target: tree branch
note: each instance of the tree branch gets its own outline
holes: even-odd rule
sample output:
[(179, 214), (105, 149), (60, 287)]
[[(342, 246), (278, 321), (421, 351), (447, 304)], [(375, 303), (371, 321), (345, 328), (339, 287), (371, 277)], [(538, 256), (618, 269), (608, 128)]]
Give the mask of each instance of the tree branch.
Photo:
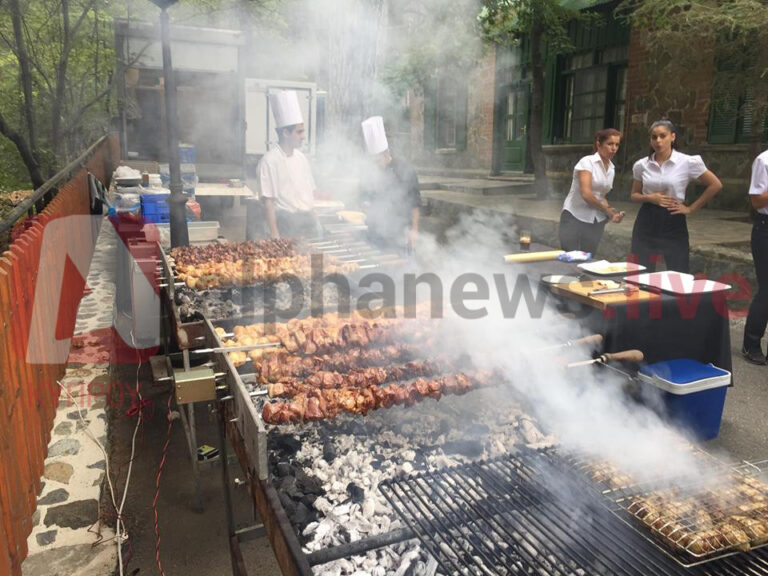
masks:
[(23, 136), (10, 127), (0, 112), (0, 133), (14, 143), (27, 169), (35, 190), (44, 184), (44, 180), (40, 171), (40, 166), (26, 141)]

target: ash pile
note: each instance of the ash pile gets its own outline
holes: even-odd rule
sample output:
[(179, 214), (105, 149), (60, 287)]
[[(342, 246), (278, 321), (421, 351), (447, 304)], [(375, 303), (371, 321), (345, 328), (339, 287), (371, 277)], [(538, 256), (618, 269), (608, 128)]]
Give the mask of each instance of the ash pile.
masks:
[[(491, 403), (483, 390), (469, 396), (444, 398), (439, 402), (424, 402), (406, 409), (396, 408), (372, 413), (363, 418), (344, 414), (332, 421), (275, 427), (269, 433), (271, 478), (306, 553), (311, 556), (314, 552), (398, 531), (407, 532), (406, 527), (378, 489), (382, 481), (419, 472), (437, 470), (476, 460), (510, 453), (521, 447), (545, 449), (554, 445), (554, 439), (540, 432), (537, 422), (513, 400), (495, 398)], [(315, 566), (314, 573), (323, 575), (372, 574), (426, 575), (439, 573), (435, 562), (413, 536), (397, 543)]]

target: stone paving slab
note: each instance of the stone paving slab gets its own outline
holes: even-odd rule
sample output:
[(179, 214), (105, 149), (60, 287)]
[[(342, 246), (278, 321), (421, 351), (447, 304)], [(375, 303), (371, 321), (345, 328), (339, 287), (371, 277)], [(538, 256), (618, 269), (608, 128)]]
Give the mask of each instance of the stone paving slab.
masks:
[(114, 399), (114, 389), (110, 382), (110, 356), (115, 297), (114, 264), (118, 239), (113, 227), (105, 221), (101, 228), (86, 282), (86, 294), (80, 303), (68, 366), (61, 382), (62, 388), (45, 465), (44, 475), (32, 532), (28, 540), (29, 554), (22, 567), (25, 576), (80, 575), (104, 576), (113, 572), (118, 563), (113, 530), (102, 522), (108, 516), (100, 507), (102, 492), (105, 487), (105, 455), (92, 438), (96, 438), (107, 451), (107, 404)]

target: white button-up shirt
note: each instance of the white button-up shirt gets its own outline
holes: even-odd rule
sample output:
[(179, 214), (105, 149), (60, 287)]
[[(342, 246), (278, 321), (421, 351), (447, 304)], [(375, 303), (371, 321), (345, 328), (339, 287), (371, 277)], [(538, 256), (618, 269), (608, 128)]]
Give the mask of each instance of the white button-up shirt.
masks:
[(687, 187), (690, 182), (699, 178), (708, 169), (699, 155), (689, 155), (673, 150), (669, 159), (660, 165), (653, 159), (653, 155), (638, 160), (633, 167), (633, 179), (643, 182), (642, 193), (646, 194), (661, 193), (684, 202)]
[[(768, 149), (755, 158), (752, 167), (752, 173), (749, 191), (749, 195), (760, 195), (768, 191)], [(759, 213), (768, 215), (768, 205), (758, 210)]]
[(568, 211), (578, 220), (588, 223), (601, 222), (607, 218), (606, 214), (602, 211), (594, 208), (583, 199), (580, 188), (579, 173), (583, 171), (590, 172), (592, 177), (592, 192), (597, 199), (601, 201), (612, 190), (615, 173), (615, 167), (610, 161), (607, 171), (598, 152), (580, 159), (574, 169), (570, 190), (564, 202), (563, 209)]
[(279, 146), (276, 146), (262, 157), (259, 166), (259, 179), (261, 196), (265, 198), (273, 198), (277, 209), (292, 213), (312, 210), (314, 205), (315, 183), (307, 157), (299, 150), (294, 150), (291, 156), (287, 156)]

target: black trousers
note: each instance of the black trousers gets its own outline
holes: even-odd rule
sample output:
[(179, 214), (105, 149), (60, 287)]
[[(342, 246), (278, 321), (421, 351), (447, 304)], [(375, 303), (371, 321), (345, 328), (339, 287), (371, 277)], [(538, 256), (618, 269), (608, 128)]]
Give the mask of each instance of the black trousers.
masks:
[(666, 208), (646, 203), (639, 210), (633, 229), (631, 250), (633, 255), (637, 257), (638, 263), (648, 268), (649, 273), (654, 271), (662, 256), (667, 270), (672, 270), (688, 273), (690, 268), (689, 259), (689, 237), (685, 215), (672, 215)]
[(601, 222), (589, 223), (581, 221), (574, 216), (567, 210), (562, 210), (559, 225), (559, 238), (561, 249), (567, 251), (578, 250), (595, 254), (604, 231), (605, 226), (608, 221), (607, 218)]
[(312, 211), (298, 212), (292, 213), (277, 209), (276, 214), (277, 226), (281, 237), (304, 238), (308, 239), (319, 237), (321, 233), (317, 219)]
[(768, 322), (768, 216), (759, 214), (753, 226), (751, 238), (751, 250), (755, 267), (758, 286), (758, 290), (751, 303), (745, 327), (743, 344), (745, 349), (749, 351), (756, 351), (761, 350), (760, 342), (765, 333)]

